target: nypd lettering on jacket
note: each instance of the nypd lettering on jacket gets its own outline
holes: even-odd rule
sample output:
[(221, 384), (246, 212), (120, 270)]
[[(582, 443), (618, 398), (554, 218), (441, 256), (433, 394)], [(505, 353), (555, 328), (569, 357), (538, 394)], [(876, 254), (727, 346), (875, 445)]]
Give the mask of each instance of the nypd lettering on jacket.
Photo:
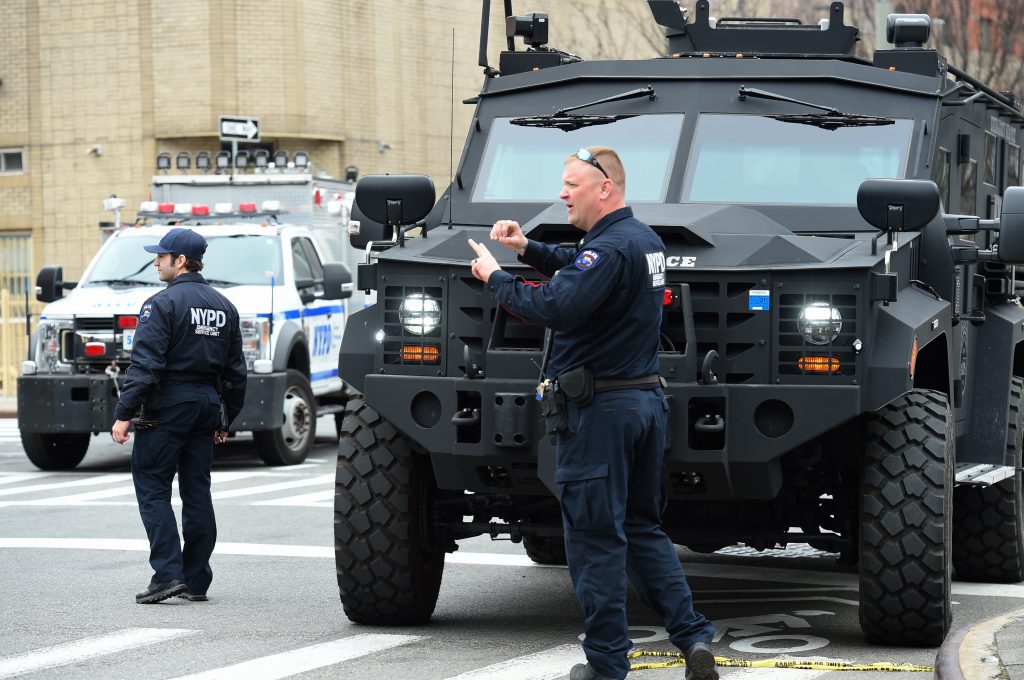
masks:
[(666, 279), (666, 258), (664, 252), (650, 252), (645, 254), (649, 278), (649, 287), (664, 287)]
[(202, 308), (190, 307), (191, 322), (193, 329), (193, 334), (206, 336), (219, 337), (227, 321), (227, 317), (225, 312), (221, 310)]

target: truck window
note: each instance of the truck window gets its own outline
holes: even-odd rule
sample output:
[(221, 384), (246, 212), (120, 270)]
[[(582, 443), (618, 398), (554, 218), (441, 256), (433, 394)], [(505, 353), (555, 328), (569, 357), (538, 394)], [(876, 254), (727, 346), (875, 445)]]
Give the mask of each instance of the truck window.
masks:
[(1006, 186), (1020, 186), (1020, 147), (1007, 141), (1006, 146), (1006, 159), (1005, 163), (1006, 169)]
[(301, 243), (302, 248), (305, 253), (312, 274), (312, 278), (316, 280), (323, 280), (323, 268), (319, 257), (311, 241), (306, 238), (301, 238), (297, 240)]
[[(292, 239), (291, 246), (292, 256), (294, 272), (296, 280), (314, 280), (317, 278), (314, 274), (313, 267), (302, 243), (303, 239)], [(321, 279), (322, 277), (322, 268), (321, 270)]]
[(525, 127), (511, 124), (510, 118), (499, 118), (493, 122), (472, 195), (473, 202), (537, 202), (550, 203), (558, 200), (564, 161), (582, 146), (609, 146), (621, 155), (627, 178), (626, 200), (630, 202), (664, 201), (683, 122), (682, 114), (668, 115), (640, 115), (610, 123), (567, 132), (552, 128)]
[(996, 136), (986, 131), (985, 136), (985, 168), (983, 181), (989, 185), (995, 186), (997, 174), (997, 152), (998, 146)]
[(950, 210), (950, 151), (940, 146), (934, 170), (934, 180), (939, 188), (943, 209)]
[(960, 210), (962, 214), (977, 215), (977, 160), (971, 159), (961, 165)]
[(911, 120), (898, 119), (891, 125), (823, 129), (813, 125), (779, 121), (768, 117), (750, 115), (702, 114), (699, 120), (684, 185), (683, 201), (741, 204), (855, 204), (858, 186), (865, 178), (902, 178), (905, 174), (913, 124)]
[[(231, 236), (207, 236), (208, 248), (203, 258), (204, 266), (202, 273), (205, 277), (219, 281), (218, 286), (233, 285), (270, 285), (272, 276), (281, 281), (281, 260), (277, 236), (235, 235)], [(153, 264), (154, 256), (143, 250), (143, 246), (158, 243), (159, 237), (149, 235), (136, 237), (120, 237), (112, 240), (95, 261), (82, 285), (115, 285), (111, 282), (127, 285), (164, 285), (159, 279)]]

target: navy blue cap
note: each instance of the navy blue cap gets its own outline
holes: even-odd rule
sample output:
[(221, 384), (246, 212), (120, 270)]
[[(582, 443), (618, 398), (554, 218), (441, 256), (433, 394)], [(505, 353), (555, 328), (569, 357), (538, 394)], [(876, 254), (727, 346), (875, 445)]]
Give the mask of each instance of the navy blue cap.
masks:
[(192, 230), (176, 227), (167, 232), (157, 245), (150, 245), (144, 246), (144, 250), (151, 253), (173, 253), (182, 254), (189, 258), (201, 260), (207, 248), (207, 242), (205, 238)]

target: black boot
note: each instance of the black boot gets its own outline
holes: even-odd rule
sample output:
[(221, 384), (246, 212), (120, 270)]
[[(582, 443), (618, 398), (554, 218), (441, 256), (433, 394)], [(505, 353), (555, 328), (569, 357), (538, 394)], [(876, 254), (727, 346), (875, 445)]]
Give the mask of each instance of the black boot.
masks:
[(600, 674), (588, 664), (576, 664), (571, 670), (569, 676), (569, 680), (612, 680)]
[(716, 669), (716, 663), (714, 655), (709, 646), (704, 643), (695, 643), (685, 653), (686, 665), (685, 680), (718, 680), (719, 676)]
[(157, 603), (172, 597), (186, 591), (187, 587), (181, 580), (174, 580), (173, 581), (160, 583), (151, 583), (145, 591), (136, 595), (136, 602), (140, 604), (148, 604)]

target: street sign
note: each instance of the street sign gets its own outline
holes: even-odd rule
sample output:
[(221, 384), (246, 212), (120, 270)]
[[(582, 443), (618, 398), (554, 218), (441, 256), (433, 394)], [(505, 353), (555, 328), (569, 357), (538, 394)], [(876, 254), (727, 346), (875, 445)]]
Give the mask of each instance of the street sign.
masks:
[(220, 116), (219, 121), (219, 140), (225, 141), (260, 142), (259, 119), (254, 117), (228, 116)]

